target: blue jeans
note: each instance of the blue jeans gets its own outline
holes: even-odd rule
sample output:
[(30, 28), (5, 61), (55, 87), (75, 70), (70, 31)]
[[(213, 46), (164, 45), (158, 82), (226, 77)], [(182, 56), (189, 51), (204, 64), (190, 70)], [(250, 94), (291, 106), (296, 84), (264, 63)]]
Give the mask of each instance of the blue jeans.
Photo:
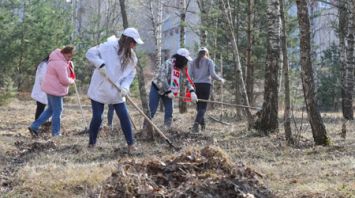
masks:
[(114, 108), (112, 104), (109, 104), (108, 107), (107, 117), (108, 125), (111, 126), (112, 126), (113, 118)]
[[(92, 145), (96, 144), (97, 136), (98, 135), (100, 126), (102, 122), (102, 116), (104, 109), (104, 104), (93, 100), (91, 100), (93, 116), (90, 124), (89, 135), (89, 144), (93, 144)], [(132, 132), (132, 129), (127, 109), (125, 103), (117, 103), (119, 104), (114, 104), (112, 105), (116, 113), (119, 118), (123, 132), (125, 136), (127, 144), (130, 145), (134, 144)]]
[(63, 108), (63, 96), (55, 96), (47, 94), (48, 102), (48, 107), (44, 110), (46, 111), (42, 112), (38, 119), (33, 122), (31, 126), (32, 130), (38, 131), (39, 127), (44, 123), (51, 117), (52, 117), (52, 136), (55, 136), (60, 135), (60, 131), (61, 115)]
[(159, 94), (158, 91), (154, 85), (152, 84), (149, 95), (149, 106), (151, 114), (150, 117), (153, 118), (158, 108), (159, 104), (159, 100), (162, 99), (164, 106), (165, 111), (164, 120), (164, 125), (168, 126), (170, 127), (172, 123), (173, 105), (173, 100), (166, 96), (162, 95)]

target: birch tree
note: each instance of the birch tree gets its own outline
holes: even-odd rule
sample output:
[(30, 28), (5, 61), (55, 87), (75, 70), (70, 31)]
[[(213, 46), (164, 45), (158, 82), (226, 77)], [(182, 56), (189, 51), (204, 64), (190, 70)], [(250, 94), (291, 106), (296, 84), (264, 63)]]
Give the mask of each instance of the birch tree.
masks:
[(311, 51), (310, 24), (308, 11), (307, 2), (306, 0), (296, 0), (297, 8), (297, 13), (300, 32), (300, 50), (301, 76), (302, 83), (304, 95), (308, 117), (311, 127), (313, 138), (316, 145), (329, 145), (329, 138), (328, 140), (326, 129), (317, 106), (315, 95), (315, 85), (314, 81), (312, 64), (311, 59)]
[(264, 96), (264, 100), (261, 112), (260, 117), (256, 125), (256, 129), (261, 130), (265, 135), (278, 129), (278, 75), (280, 60), (279, 61), (280, 55), (280, 9), (279, 0), (268, 0), (267, 17), (268, 32), (267, 37), (267, 56), (265, 73)]
[[(241, 67), (240, 58), (237, 41), (236, 42), (236, 37), (234, 31), (235, 30), (230, 9), (231, 11), (230, 7), (229, 0), (220, 0), (222, 10), (226, 19), (228, 25), (228, 29), (231, 37), (231, 41), (233, 48), (233, 55), (235, 67), (236, 74), (237, 76), (236, 80), (236, 84), (235, 86), (240, 88), (241, 95), (245, 106), (249, 106), (249, 100), (247, 94), (243, 76), (242, 68)], [(254, 118), (253, 118), (249, 108), (244, 108), (244, 111), (247, 117), (249, 128), (254, 126)], [(239, 95), (239, 93), (235, 93), (237, 98), (237, 95)]]
[[(146, 15), (151, 24), (151, 30), (153, 34), (155, 49), (154, 57), (155, 57), (154, 69), (158, 68), (161, 64), (162, 60), (161, 54), (162, 44), (162, 33), (163, 11), (163, 2), (161, 1), (151, 1), (147, 0), (149, 1), (141, 1), (141, 2), (148, 11)], [(149, 125), (145, 119), (144, 124), (145, 130), (142, 131), (142, 135), (148, 139), (154, 139), (153, 133), (153, 129), (150, 124)], [(144, 89), (145, 85), (143, 81), (140, 81), (139, 84), (140, 89)], [(144, 99), (146, 101), (147, 97), (145, 97), (141, 94), (142, 105)], [(150, 115), (149, 108), (146, 111), (148, 115)], [(138, 69), (142, 70), (143, 69), (140, 64)], [(146, 106), (149, 107), (148, 102), (143, 103), (147, 103)], [(144, 92), (146, 91), (141, 90), (140, 92)]]
[[(180, 48), (186, 47), (185, 46), (185, 34), (186, 18), (186, 14), (190, 1), (190, 0), (187, 3), (186, 0), (180, 0), (179, 10), (180, 12)], [(184, 77), (180, 79), (180, 94), (181, 98), (179, 100), (179, 111), (180, 113), (184, 113), (187, 112), (187, 107), (186, 102), (182, 99), (185, 95), (185, 87), (184, 83), (182, 83), (185, 79), (185, 77)], [(185, 72), (184, 70), (183, 72)], [(185, 76), (184, 74), (183, 76)]]

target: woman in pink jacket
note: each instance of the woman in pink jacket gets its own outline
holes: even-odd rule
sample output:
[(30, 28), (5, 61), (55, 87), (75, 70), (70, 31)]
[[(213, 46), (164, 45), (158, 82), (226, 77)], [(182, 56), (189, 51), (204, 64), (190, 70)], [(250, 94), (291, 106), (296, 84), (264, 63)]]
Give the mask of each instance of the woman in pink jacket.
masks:
[(52, 52), (49, 57), (48, 68), (44, 78), (41, 85), (42, 90), (47, 94), (48, 102), (48, 106), (38, 119), (34, 121), (28, 129), (33, 136), (38, 136), (39, 127), (44, 123), (52, 116), (52, 137), (61, 136), (60, 127), (61, 115), (63, 108), (63, 96), (68, 94), (69, 85), (74, 83), (74, 78), (69, 77), (71, 71), (69, 67), (69, 63), (72, 58), (74, 51), (74, 46), (67, 46), (62, 49), (57, 49)]

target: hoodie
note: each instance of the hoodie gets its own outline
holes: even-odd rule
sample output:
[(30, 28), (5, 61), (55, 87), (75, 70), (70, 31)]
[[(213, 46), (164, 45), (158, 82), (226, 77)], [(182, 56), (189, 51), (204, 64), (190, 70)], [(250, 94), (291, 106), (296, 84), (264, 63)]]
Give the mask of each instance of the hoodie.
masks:
[(42, 82), (42, 83), (41, 87), (44, 92), (50, 95), (59, 96), (64, 96), (68, 94), (69, 86), (69, 85), (74, 83), (73, 79), (69, 78), (69, 60), (68, 62), (60, 51), (60, 49), (56, 49), (50, 54), (49, 59), (48, 65), (47, 72)]

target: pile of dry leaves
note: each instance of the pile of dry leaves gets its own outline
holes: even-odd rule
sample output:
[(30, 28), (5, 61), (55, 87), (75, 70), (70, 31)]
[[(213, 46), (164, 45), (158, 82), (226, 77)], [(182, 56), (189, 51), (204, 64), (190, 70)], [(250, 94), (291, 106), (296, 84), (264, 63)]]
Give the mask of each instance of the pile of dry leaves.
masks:
[(236, 164), (231, 161), (227, 154), (219, 148), (209, 146), (202, 149), (192, 148), (187, 149), (177, 155), (167, 157), (163, 159), (129, 160), (120, 161), (117, 169), (101, 188), (100, 193), (104, 197), (224, 197), (234, 197), (239, 198), (246, 197), (250, 198), (255, 197), (273, 197), (272, 193), (265, 187), (259, 181), (260, 174), (241, 164)]

